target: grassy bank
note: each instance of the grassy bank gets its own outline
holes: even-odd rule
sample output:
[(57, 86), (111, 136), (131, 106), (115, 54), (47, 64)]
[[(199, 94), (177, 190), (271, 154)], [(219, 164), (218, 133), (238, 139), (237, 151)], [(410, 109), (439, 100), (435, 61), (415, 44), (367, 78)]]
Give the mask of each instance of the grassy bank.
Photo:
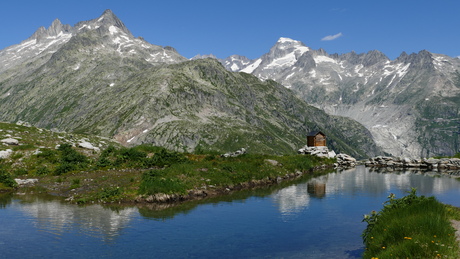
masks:
[(364, 258), (459, 258), (459, 247), (456, 240), (455, 231), (451, 224), (450, 219), (460, 219), (460, 213), (458, 209), (442, 204), (433, 197), (416, 196), (416, 189), (414, 189), (406, 196), (398, 199), (391, 195), (380, 212), (373, 211), (370, 215), (366, 215), (363, 221), (368, 223), (367, 227), (363, 233), (363, 239), (366, 249), (364, 253)]
[(143, 199), (152, 201), (152, 196), (161, 194), (176, 199), (194, 192), (202, 196), (221, 191), (239, 189), (255, 185), (269, 184), (288, 178), (293, 178), (310, 171), (322, 165), (332, 164), (334, 160), (302, 155), (275, 156), (255, 154), (246, 154), (235, 157), (224, 158), (217, 154), (212, 152), (196, 154), (184, 153), (169, 151), (163, 148), (147, 145), (143, 145), (131, 148), (119, 147), (111, 145), (99, 152), (88, 152), (82, 148), (74, 147), (67, 143), (61, 143), (57, 149), (44, 147), (38, 148), (32, 147), (28, 150), (24, 148), (19, 152), (14, 153), (9, 159), (0, 160), (0, 189), (7, 190), (13, 190), (18, 187), (13, 178), (35, 178), (39, 180), (33, 187), (21, 187), (20, 192), (47, 193), (68, 198), (68, 200), (77, 203), (100, 202), (130, 202)]

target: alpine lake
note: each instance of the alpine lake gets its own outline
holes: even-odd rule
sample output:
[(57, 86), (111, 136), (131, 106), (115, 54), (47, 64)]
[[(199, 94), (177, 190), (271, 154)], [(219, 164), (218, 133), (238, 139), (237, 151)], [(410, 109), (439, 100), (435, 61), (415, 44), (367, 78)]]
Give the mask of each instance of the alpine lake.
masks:
[(362, 219), (373, 210), (380, 210), (390, 193), (403, 197), (412, 187), (417, 188), (417, 195), (434, 196), (441, 202), (460, 207), (460, 173), (442, 173), (426, 171), (374, 171), (361, 165), (352, 169), (335, 171), (312, 178), (305, 178), (268, 187), (235, 192), (227, 196), (188, 202), (173, 206), (166, 205), (161, 209), (147, 205), (136, 206), (92, 205), (80, 206), (67, 203), (55, 198), (36, 195), (0, 194), (0, 258), (7, 258), (360, 258), (364, 248), (361, 235), (366, 226)]

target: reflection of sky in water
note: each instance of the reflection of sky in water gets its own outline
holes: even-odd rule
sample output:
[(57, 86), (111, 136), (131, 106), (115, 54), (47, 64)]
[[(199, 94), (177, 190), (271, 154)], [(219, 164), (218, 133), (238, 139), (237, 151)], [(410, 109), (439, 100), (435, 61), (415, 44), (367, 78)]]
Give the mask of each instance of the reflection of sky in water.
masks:
[(57, 235), (64, 233), (73, 229), (79, 229), (79, 232), (108, 241), (119, 235), (120, 230), (127, 226), (134, 213), (137, 213), (137, 208), (127, 208), (116, 211), (105, 208), (99, 205), (79, 206), (68, 204), (64, 204), (58, 201), (35, 201), (32, 203), (21, 203), (20, 209), (36, 219), (33, 224), (40, 230)]
[(317, 177), (305, 183), (294, 185), (274, 192), (271, 196), (279, 211), (284, 219), (291, 219), (308, 207), (311, 199), (320, 198), (337, 195), (357, 195), (358, 193), (370, 196), (375, 196), (388, 195), (392, 192), (396, 193), (397, 197), (401, 197), (413, 187), (417, 188), (418, 195), (435, 196), (441, 201), (454, 205), (451, 197), (443, 196), (452, 190), (458, 190), (460, 187), (460, 182), (445, 174), (441, 174), (432, 172), (426, 172), (422, 173), (417, 171), (389, 172), (385, 173), (371, 172), (362, 165), (356, 168)]

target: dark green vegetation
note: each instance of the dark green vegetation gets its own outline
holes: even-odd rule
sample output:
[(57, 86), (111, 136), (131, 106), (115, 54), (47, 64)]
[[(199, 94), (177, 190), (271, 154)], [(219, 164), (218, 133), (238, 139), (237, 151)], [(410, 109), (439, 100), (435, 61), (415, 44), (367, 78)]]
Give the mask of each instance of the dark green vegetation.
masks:
[(433, 197), (416, 196), (416, 189), (413, 189), (407, 196), (397, 199), (393, 194), (389, 196), (389, 200), (384, 203), (383, 209), (379, 212), (372, 211), (371, 215), (366, 215), (363, 221), (367, 222), (368, 226), (363, 233), (363, 240), (366, 247), (364, 258), (458, 258), (459, 252), (459, 247), (455, 235), (455, 230), (450, 223), (450, 219), (460, 219), (460, 211), (456, 208), (451, 207), (440, 203)]
[(150, 145), (141, 145), (129, 148), (120, 146), (107, 140), (92, 137), (91, 142), (101, 144), (102, 151), (99, 152), (78, 147), (78, 140), (84, 137), (77, 134), (57, 133), (19, 125), (1, 124), (0, 137), (7, 132), (20, 140), (20, 146), (0, 146), (0, 151), (9, 148), (14, 150), (10, 157), (0, 160), (0, 190), (11, 190), (17, 186), (13, 178), (36, 178), (40, 181), (32, 187), (22, 187), (24, 192), (47, 193), (68, 198), (68, 200), (78, 203), (97, 202), (132, 202), (154, 194), (186, 195), (191, 191), (205, 191), (207, 195), (217, 194), (226, 188), (235, 189), (243, 189), (250, 186), (271, 184), (279, 178), (296, 178), (296, 172), (311, 172), (314, 168), (324, 164), (332, 164), (335, 160), (299, 155), (287, 155), (283, 156), (254, 154), (245, 154), (238, 157), (224, 158), (217, 153), (211, 153), (202, 151), (196, 154), (178, 152)]

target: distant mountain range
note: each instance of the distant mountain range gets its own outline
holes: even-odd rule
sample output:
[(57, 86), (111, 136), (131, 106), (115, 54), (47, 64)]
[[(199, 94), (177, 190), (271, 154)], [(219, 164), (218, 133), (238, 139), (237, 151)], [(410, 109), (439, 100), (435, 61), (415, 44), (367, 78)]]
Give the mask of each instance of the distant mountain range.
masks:
[(338, 115), (352, 118), (366, 127), (372, 134), (376, 142), (385, 152), (394, 156), (427, 157), (435, 155), (451, 155), (459, 151), (460, 115), (460, 59), (433, 53), (424, 50), (409, 55), (403, 52), (397, 59), (391, 60), (382, 53), (376, 50), (361, 54), (353, 52), (340, 55), (327, 53), (323, 49), (315, 50), (311, 49), (301, 42), (287, 38), (281, 38), (266, 54), (254, 60), (241, 56), (235, 55), (219, 61), (230, 71), (250, 73), (263, 80), (274, 80), (297, 93), (300, 98), (332, 115)]
[[(29, 39), (0, 51), (0, 120), (8, 122), (26, 121), (38, 127), (111, 137), (126, 145), (150, 143), (182, 151), (212, 150), (222, 152), (234, 151), (243, 147), (254, 153), (291, 153), (306, 144), (306, 134), (313, 129), (323, 131), (328, 137), (328, 145), (338, 152), (344, 152), (359, 158), (381, 154), (369, 131), (356, 121), (343, 117), (330, 115), (298, 98), (291, 90), (272, 80), (261, 80), (253, 75), (228, 71), (222, 64), (213, 58), (188, 60), (177, 53), (174, 48), (153, 45), (140, 38), (135, 38), (125, 26), (111, 11), (107, 10), (99, 18), (78, 23), (74, 26), (62, 24), (56, 19), (49, 28), (39, 28)], [(231, 65), (244, 67), (249, 60), (237, 56)]]

